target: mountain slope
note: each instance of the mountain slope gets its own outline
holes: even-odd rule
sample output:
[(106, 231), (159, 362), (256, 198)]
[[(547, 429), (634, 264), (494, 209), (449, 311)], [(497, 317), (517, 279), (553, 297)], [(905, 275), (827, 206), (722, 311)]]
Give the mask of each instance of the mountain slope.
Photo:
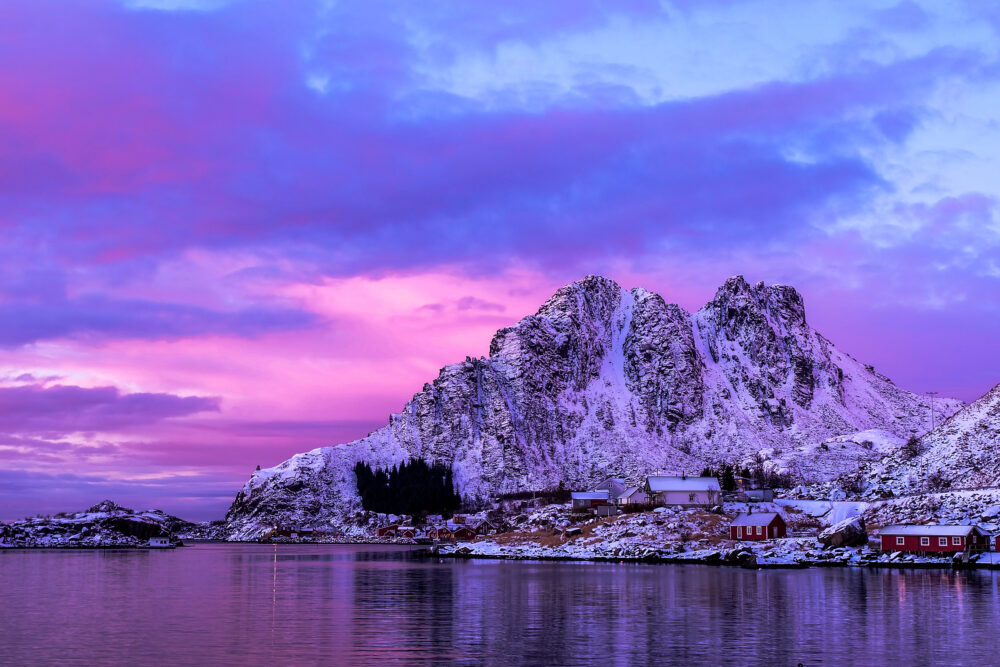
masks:
[[(886, 378), (841, 352), (807, 325), (802, 297), (790, 286), (749, 285), (740, 275), (728, 280), (705, 307), (692, 314), (641, 288), (626, 290), (607, 278), (591, 276), (558, 290), (536, 313), (496, 333), (488, 356), (448, 366), (382, 428), (355, 442), (300, 454), (274, 468), (256, 472), (239, 493), (227, 517), (235, 537), (252, 537), (263, 522), (336, 522), (359, 508), (351, 466), (360, 459), (374, 465), (390, 465), (415, 456), (453, 465), (456, 483), (463, 495), (485, 497), (500, 492), (553, 487), (561, 482), (578, 488), (610, 474), (634, 477), (657, 471), (695, 471), (706, 462), (743, 460), (766, 448), (776, 455), (804, 444), (874, 428), (902, 438), (925, 431), (929, 416), (927, 399), (899, 389)], [(936, 401), (942, 419), (960, 404), (947, 399)]]
[(954, 414), (940, 426), (920, 439), (921, 454), (907, 461), (901, 452), (895, 452), (882, 463), (882, 482), (890, 481), (901, 490), (933, 490), (945, 487), (958, 488), (993, 487), (1000, 486), (1000, 383), (983, 396)]

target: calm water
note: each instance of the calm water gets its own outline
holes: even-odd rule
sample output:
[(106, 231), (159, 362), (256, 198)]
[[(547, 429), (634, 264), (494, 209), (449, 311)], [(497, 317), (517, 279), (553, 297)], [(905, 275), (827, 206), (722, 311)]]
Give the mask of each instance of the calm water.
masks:
[(0, 664), (343, 664), (455, 662), (461, 664), (541, 665), (752, 664), (997, 664), (1000, 658), (1000, 575), (989, 572), (813, 570), (760, 571), (692, 566), (437, 560), (398, 547), (293, 545), (272, 546), (211, 544), (169, 551), (0, 551)]

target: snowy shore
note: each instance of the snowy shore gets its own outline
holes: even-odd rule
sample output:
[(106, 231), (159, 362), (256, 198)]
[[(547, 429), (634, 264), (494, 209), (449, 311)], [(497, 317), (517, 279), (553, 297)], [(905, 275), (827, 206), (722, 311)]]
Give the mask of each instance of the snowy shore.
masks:
[[(729, 503), (713, 512), (704, 509), (668, 507), (649, 512), (575, 521), (564, 506), (551, 505), (522, 518), (513, 531), (468, 542), (436, 545), (432, 551), (441, 557), (630, 562), (693, 563), (768, 568), (825, 567), (838, 566), (879, 567), (1000, 567), (1000, 553), (983, 554), (969, 563), (954, 563), (951, 556), (926, 557), (898, 552), (882, 553), (876, 538), (860, 546), (829, 547), (821, 543), (816, 536), (820, 529), (852, 517), (865, 517), (876, 526), (887, 525), (885, 519), (900, 512), (915, 517), (928, 502), (933, 510), (923, 518), (933, 519), (943, 514), (956, 522), (969, 523), (996, 517), (996, 493), (974, 495), (963, 493), (950, 498), (904, 499), (871, 503), (787, 500), (758, 504), (754, 511), (779, 511), (785, 519), (791, 536), (757, 542), (729, 540), (730, 517), (747, 509), (746, 505)], [(964, 516), (951, 516), (960, 505)]]

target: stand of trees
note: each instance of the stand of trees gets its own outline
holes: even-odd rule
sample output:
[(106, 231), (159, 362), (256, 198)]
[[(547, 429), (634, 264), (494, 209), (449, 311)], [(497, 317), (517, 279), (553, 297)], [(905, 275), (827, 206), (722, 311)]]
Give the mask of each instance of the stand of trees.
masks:
[(363, 462), (356, 463), (354, 470), (357, 480), (357, 485), (364, 509), (381, 513), (416, 515), (426, 512), (436, 514), (450, 514), (461, 507), (461, 498), (454, 490), (452, 471), (450, 467), (440, 464), (430, 465), (422, 459), (416, 459), (388, 469), (373, 469)]
[(736, 476), (752, 479), (761, 488), (791, 488), (796, 482), (792, 474), (786, 473), (779, 473), (766, 467), (762, 458), (758, 454), (750, 466), (745, 466), (741, 469), (727, 463), (722, 464), (717, 467), (707, 467), (701, 472), (701, 476), (718, 477), (722, 491), (734, 491), (736, 487)]

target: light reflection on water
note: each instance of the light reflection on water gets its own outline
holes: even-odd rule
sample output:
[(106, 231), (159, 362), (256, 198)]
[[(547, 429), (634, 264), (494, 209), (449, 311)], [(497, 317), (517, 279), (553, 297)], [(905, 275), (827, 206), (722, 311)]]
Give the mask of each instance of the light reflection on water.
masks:
[(528, 665), (763, 664), (996, 664), (1000, 649), (1000, 593), (997, 573), (983, 571), (814, 569), (762, 571), (694, 566), (439, 560), (396, 547), (332, 545), (211, 545), (166, 551), (0, 551), (0, 664), (314, 664), (429, 663)]

